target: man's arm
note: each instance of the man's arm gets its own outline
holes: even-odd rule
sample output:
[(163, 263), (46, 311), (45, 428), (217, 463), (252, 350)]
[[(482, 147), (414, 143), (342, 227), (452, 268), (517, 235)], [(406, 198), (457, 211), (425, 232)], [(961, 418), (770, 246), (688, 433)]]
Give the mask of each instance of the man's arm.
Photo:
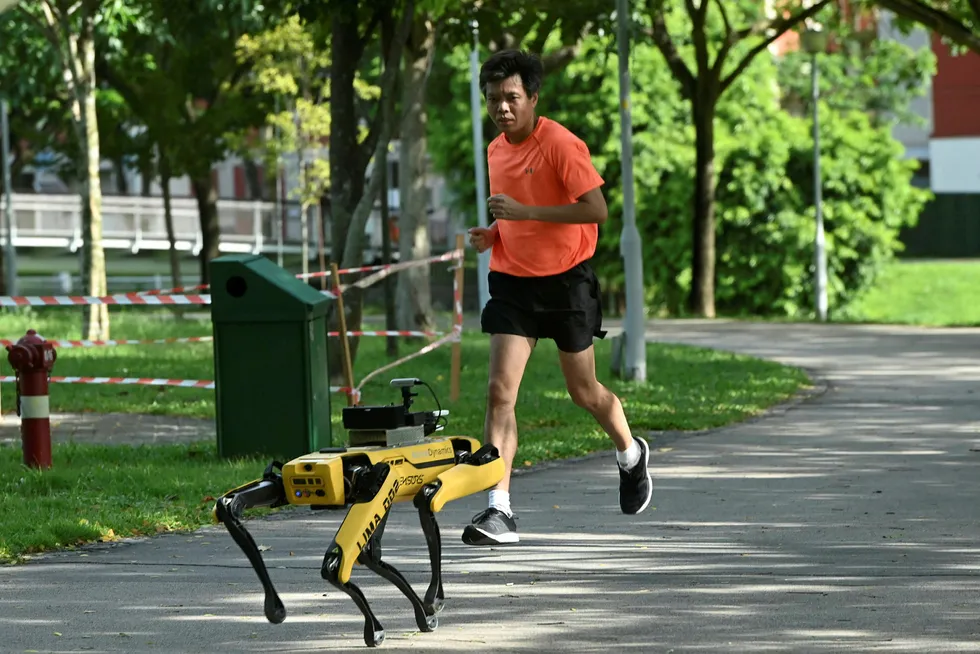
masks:
[(600, 188), (596, 187), (579, 197), (576, 203), (567, 205), (549, 206), (525, 206), (527, 213), (527, 219), (555, 223), (580, 224), (588, 224), (595, 223), (601, 225), (605, 223), (608, 216), (607, 205)]

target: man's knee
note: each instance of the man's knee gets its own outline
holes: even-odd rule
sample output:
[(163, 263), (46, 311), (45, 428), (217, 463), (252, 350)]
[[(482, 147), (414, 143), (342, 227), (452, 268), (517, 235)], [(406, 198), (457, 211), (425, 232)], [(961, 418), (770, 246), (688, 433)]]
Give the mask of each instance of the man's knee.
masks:
[(567, 385), (567, 389), (571, 398), (575, 405), (590, 412), (596, 411), (601, 405), (605, 388), (596, 380), (588, 381), (570, 381)]
[(499, 378), (490, 378), (488, 385), (488, 404), (490, 409), (509, 408), (516, 406), (517, 393), (518, 391), (517, 386)]

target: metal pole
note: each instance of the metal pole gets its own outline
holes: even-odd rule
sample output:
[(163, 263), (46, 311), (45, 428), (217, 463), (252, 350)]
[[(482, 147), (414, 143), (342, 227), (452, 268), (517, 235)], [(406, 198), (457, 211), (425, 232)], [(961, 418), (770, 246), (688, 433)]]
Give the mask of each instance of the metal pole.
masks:
[[(483, 228), (488, 227), (487, 208), (487, 194), (485, 182), (485, 157), (482, 130), (482, 104), (479, 86), (479, 34), (477, 21), (473, 21), (472, 28), (474, 41), (470, 59), (470, 99), (472, 118), (472, 131), (476, 188), (476, 203), (478, 218), (478, 225)], [(489, 299), (488, 279), (490, 250), (478, 255), (478, 299), (481, 312)]]
[(645, 311), (644, 300), (641, 237), (635, 221), (635, 211), (630, 94), (631, 85), (629, 71), (630, 44), (628, 0), (617, 0), (617, 11), (621, 135), (623, 199), (623, 226), (621, 237), (620, 252), (624, 262), (626, 288), (625, 355), (623, 379), (642, 382), (646, 380)]
[(13, 242), (14, 232), (15, 234), (12, 203), (12, 179), (10, 161), (10, 141), (7, 99), (0, 99), (0, 132), (2, 132), (2, 152), (5, 195), (4, 220), (6, 235), (6, 242), (4, 248), (4, 257), (7, 294), (13, 296), (17, 296), (17, 277), (16, 254)]
[(825, 322), (827, 318), (827, 266), (822, 206), (822, 186), (820, 162), (820, 152), (818, 102), (819, 95), (818, 74), (818, 56), (816, 52), (812, 56), (811, 76), (813, 109), (814, 171), (814, 191), (816, 222), (815, 249), (816, 281), (816, 306), (819, 321)]
[[(274, 217), (273, 221), (276, 234), (277, 252), (277, 265), (283, 267), (284, 263), (283, 244), (283, 232), (285, 227), (283, 217), (284, 213), (284, 209), (280, 194), (282, 170), (282, 158), (279, 154), (280, 150), (278, 142), (274, 145), (276, 149), (275, 176), (274, 207)], [(272, 129), (274, 141), (279, 138), (279, 128), (274, 126)], [(275, 109), (277, 116), (279, 113), (279, 97), (277, 96), (275, 100)]]

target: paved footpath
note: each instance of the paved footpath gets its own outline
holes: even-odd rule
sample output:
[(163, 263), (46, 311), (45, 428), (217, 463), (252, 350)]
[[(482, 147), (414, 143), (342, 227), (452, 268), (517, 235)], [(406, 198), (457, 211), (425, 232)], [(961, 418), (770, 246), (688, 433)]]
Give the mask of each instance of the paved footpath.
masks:
[[(354, 571), (388, 632), (382, 650), (414, 652), (528, 651), (619, 652), (909, 652), (980, 651), (980, 331), (690, 322), (652, 323), (648, 338), (731, 349), (791, 362), (813, 371), (826, 387), (808, 400), (735, 427), (694, 435), (658, 434), (652, 466), (656, 477), (654, 508), (636, 518), (619, 515), (613, 453), (542, 468), (516, 477), (513, 489), (523, 542), (511, 548), (468, 549), (459, 542), (459, 530), (485, 503), (481, 495), (449, 505), (438, 518), (443, 530), (446, 605), (435, 633), (417, 633), (406, 601), (360, 567)], [(360, 615), (350, 600), (319, 579), (319, 564), (342, 514), (288, 511), (250, 524), (290, 614), (277, 626), (263, 620), (258, 580), (229, 536), (220, 528), (47, 556), (31, 564), (0, 569), (0, 641), (3, 652), (363, 652)], [(397, 505), (385, 539), (385, 556), (423, 590), (426, 570), (422, 537), (410, 505)]]

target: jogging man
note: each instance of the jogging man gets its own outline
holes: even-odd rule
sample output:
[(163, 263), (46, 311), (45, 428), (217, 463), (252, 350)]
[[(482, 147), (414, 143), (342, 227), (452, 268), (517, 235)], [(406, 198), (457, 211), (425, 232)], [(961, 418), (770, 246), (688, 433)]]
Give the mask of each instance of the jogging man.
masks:
[(510, 478), (518, 441), (515, 407), (526, 364), (538, 339), (553, 339), (559, 351), (559, 361), (572, 402), (591, 413), (616, 446), (620, 477), (620, 507), (625, 514), (636, 514), (646, 509), (652, 497), (653, 481), (648, 471), (649, 447), (642, 438), (632, 436), (619, 398), (596, 379), (593, 337), (603, 338), (599, 282), (588, 262), (595, 253), (599, 226), (607, 219), (607, 207), (600, 188), (604, 182), (592, 164), (588, 147), (565, 127), (535, 112), (543, 71), (539, 58), (521, 51), (508, 50), (496, 53), (481, 66), (480, 81), (489, 115), (501, 133), (488, 145), (487, 157), (490, 186), (489, 209), (494, 221), (489, 229), (470, 228), (470, 243), (481, 253), (490, 247), (489, 300), (482, 314), (482, 330), (491, 336), (487, 407), (483, 439), (496, 446), (505, 462), (505, 476), (489, 494), (489, 506), (463, 530), (462, 541), (472, 546), (517, 543), (519, 539), (510, 500)]

